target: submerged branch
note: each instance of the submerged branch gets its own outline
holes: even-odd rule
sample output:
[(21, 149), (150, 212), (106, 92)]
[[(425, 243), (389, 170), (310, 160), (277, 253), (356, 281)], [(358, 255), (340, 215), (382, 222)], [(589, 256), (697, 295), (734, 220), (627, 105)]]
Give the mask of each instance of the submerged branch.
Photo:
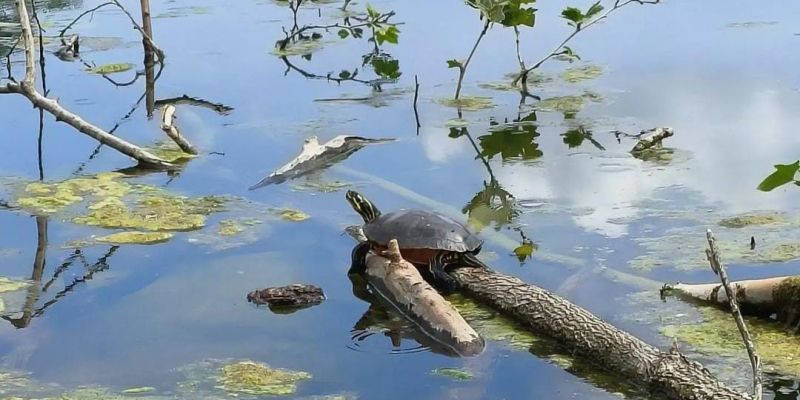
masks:
[(730, 307), (731, 312), (733, 316), (747, 351), (751, 365), (753, 374), (753, 388), (754, 398), (759, 400), (762, 399), (762, 369), (761, 360), (756, 352), (754, 343), (740, 311), (737, 300), (737, 294), (732, 287), (727, 275), (727, 273), (721, 261), (719, 251), (712, 231), (708, 229), (706, 235), (709, 248), (705, 251), (712, 270), (720, 279), (725, 291)]

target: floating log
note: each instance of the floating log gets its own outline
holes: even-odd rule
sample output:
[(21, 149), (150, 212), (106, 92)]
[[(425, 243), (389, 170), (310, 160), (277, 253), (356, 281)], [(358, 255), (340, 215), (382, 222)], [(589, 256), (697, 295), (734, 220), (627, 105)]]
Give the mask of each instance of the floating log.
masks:
[(463, 318), (454, 307), (423, 279), (416, 267), (402, 258), (396, 240), (391, 240), (383, 257), (372, 254), (368, 254), (366, 273), (368, 280), (379, 294), (395, 305), (402, 314), (408, 317), (420, 327), (422, 331), (438, 342), (449, 347), (457, 354), (463, 356), (474, 356), (480, 354), (485, 346), (485, 342)]
[(278, 313), (289, 313), (319, 304), (325, 300), (325, 296), (321, 288), (313, 285), (299, 284), (293, 284), (287, 286), (279, 287), (275, 287), (252, 291), (247, 296), (248, 301), (258, 305), (268, 305), (271, 311)]
[(638, 135), (640, 138), (636, 145), (632, 148), (631, 153), (638, 153), (656, 146), (661, 146), (663, 139), (673, 136), (674, 132), (673, 128), (667, 127), (660, 127), (644, 131), (643, 131)]
[[(776, 319), (796, 329), (800, 326), (800, 276), (782, 276), (763, 279), (735, 281), (731, 283), (737, 301), (744, 314), (768, 317), (775, 315)], [(664, 285), (664, 292), (728, 308), (728, 298), (721, 284), (716, 283), (700, 284), (693, 284), (678, 283)]]
[(251, 190), (273, 184), (277, 184), (321, 170), (346, 159), (355, 152), (367, 145), (394, 141), (394, 139), (375, 139), (346, 135), (340, 135), (321, 145), (315, 135), (306, 139), (298, 156), (249, 188)]
[(633, 383), (654, 393), (662, 394), (671, 399), (706, 400), (751, 399), (751, 396), (728, 387), (719, 381), (699, 363), (689, 360), (676, 349), (665, 352), (619, 329), (595, 316), (588, 311), (562, 298), (536, 286), (524, 282), (519, 279), (486, 269), (464, 267), (453, 270), (450, 275), (459, 282), (466, 294), (498, 310), (522, 323), (536, 333), (546, 335), (560, 343), (572, 354), (590, 361), (599, 367), (626, 377)]

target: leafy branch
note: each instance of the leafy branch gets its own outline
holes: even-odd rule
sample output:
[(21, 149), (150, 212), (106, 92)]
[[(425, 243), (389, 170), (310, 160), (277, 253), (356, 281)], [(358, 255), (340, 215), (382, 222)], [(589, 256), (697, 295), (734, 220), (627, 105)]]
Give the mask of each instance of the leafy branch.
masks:
[[(302, 27), (298, 27), (295, 17), (295, 25), (290, 32), (285, 32), (286, 37), (278, 41), (275, 46), (284, 51), (288, 45), (299, 40), (308, 40), (309, 37), (307, 33), (311, 33), (310, 39), (319, 39), (322, 35), (315, 31), (321, 30), (328, 31), (332, 29), (338, 29), (337, 33), (340, 38), (344, 39), (350, 36), (357, 38), (363, 37), (363, 33), (365, 28), (373, 30), (374, 38), (377, 46), (386, 42), (396, 44), (398, 41), (399, 30), (396, 23), (390, 22), (390, 19), (395, 15), (394, 11), (384, 13), (380, 13), (371, 6), (367, 4), (367, 13), (366, 17), (353, 16), (346, 18), (343, 23), (336, 23), (324, 25), (305, 25)], [(357, 24), (350, 24), (349, 19), (355, 20)]]
[[(468, 66), (474, 55), (482, 39), (486, 34), (492, 23), (498, 23), (507, 27), (513, 27), (519, 39), (517, 26), (524, 25), (532, 27), (535, 21), (535, 9), (526, 6), (536, 0), (467, 0), (466, 4), (479, 10), (481, 19), (484, 20), (484, 25), (467, 58), (464, 61), (453, 59), (447, 61), (448, 68), (458, 68), (459, 74), (456, 90), (454, 96), (455, 101), (459, 99), (464, 79)], [(520, 45), (518, 39), (516, 44)]]
[(790, 183), (800, 186), (800, 180), (794, 178), (799, 169), (800, 171), (800, 159), (791, 164), (780, 164), (774, 165), (775, 171), (764, 179), (758, 186), (757, 189), (761, 191), (770, 191), (776, 188), (784, 185)]
[(585, 12), (575, 7), (568, 7), (562, 11), (561, 16), (567, 20), (569, 25), (575, 28), (555, 49), (530, 67), (525, 68), (521, 61), (521, 71), (515, 78), (512, 83), (516, 85), (520, 84), (523, 92), (527, 92), (527, 79), (530, 72), (540, 67), (543, 63), (552, 58), (557, 57), (566, 57), (570, 59), (581, 58), (566, 44), (571, 40), (579, 33), (606, 18), (615, 11), (623, 7), (632, 3), (636, 3), (641, 5), (648, 4), (658, 4), (661, 0), (615, 0), (614, 5), (609, 9), (603, 13), (604, 8), (599, 0)]

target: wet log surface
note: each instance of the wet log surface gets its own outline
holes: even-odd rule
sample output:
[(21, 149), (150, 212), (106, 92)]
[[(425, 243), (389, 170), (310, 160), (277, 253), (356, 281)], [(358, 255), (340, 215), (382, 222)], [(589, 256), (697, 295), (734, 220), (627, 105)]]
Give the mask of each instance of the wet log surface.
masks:
[(708, 400), (715, 399), (752, 399), (750, 395), (733, 389), (720, 382), (700, 364), (688, 359), (674, 349), (665, 352), (619, 329), (595, 316), (588, 311), (550, 292), (512, 277), (490, 270), (471, 268), (459, 268), (450, 273), (462, 286), (462, 290), (468, 295), (517, 320), (536, 333), (548, 336), (563, 345), (568, 352), (592, 362), (600, 368), (629, 378), (631, 382), (656, 394), (662, 394), (671, 399)]
[(368, 281), (379, 294), (391, 303), (405, 316), (417, 325), (425, 334), (438, 343), (450, 349), (458, 356), (476, 356), (484, 350), (485, 344), (484, 339), (469, 325), (452, 305), (424, 280), (416, 267), (401, 257), (396, 240), (391, 240), (385, 256), (368, 255), (366, 273)]

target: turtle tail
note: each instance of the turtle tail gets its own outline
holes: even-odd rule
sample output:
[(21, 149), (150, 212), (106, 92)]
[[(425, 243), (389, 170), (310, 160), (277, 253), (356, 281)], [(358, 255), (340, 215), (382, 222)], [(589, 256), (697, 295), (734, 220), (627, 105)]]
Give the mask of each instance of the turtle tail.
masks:
[(486, 269), (492, 269), (482, 261), (476, 257), (475, 253), (461, 253), (460, 258), (459, 267), (466, 267)]

